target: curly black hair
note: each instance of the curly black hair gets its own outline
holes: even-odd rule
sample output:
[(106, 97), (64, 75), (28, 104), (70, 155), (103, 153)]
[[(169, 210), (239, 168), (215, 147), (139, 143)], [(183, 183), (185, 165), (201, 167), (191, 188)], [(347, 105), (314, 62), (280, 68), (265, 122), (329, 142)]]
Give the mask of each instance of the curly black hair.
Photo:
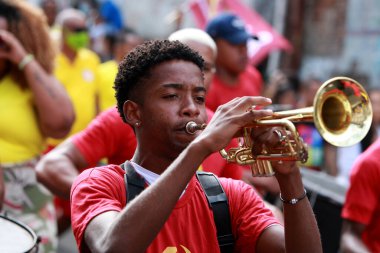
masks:
[(197, 65), (203, 72), (204, 60), (198, 53), (186, 45), (178, 41), (160, 40), (151, 40), (145, 42), (137, 47), (127, 54), (119, 65), (118, 72), (114, 83), (115, 95), (117, 102), (117, 107), (120, 115), (124, 122), (126, 122), (123, 112), (123, 105), (126, 100), (132, 100), (138, 102), (143, 103), (141, 96), (137, 93), (142, 90), (141, 88), (146, 80), (150, 77), (150, 72), (152, 68), (164, 62), (172, 60), (182, 60), (191, 62)]

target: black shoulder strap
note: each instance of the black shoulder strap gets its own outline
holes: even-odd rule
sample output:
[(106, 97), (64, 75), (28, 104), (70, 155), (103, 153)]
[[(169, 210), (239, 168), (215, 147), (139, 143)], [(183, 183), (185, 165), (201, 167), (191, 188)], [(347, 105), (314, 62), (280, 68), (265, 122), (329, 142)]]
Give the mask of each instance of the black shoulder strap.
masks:
[(230, 215), (228, 201), (227, 197), (219, 181), (215, 175), (207, 172), (197, 171), (196, 176), (202, 187), (209, 203), (210, 208), (212, 208), (214, 216), (214, 221), (216, 226), (217, 232), (217, 236), (220, 249), (222, 253), (233, 252), (234, 246), (234, 238), (232, 232)]
[(130, 202), (131, 201), (144, 190), (145, 182), (143, 178), (138, 175), (129, 161), (127, 161), (119, 166), (126, 172), (124, 176), (125, 185), (127, 193), (127, 199), (126, 203)]
[[(232, 232), (228, 200), (226, 195), (218, 179), (214, 174), (200, 171), (196, 171), (197, 178), (200, 183), (207, 198), (209, 205), (213, 212), (215, 225), (216, 225), (218, 241), (221, 253), (226, 253), (233, 252), (234, 246), (234, 238)], [(127, 203), (131, 201), (144, 190), (145, 180), (138, 175), (128, 160), (125, 163), (120, 165), (125, 171), (125, 185), (127, 193)]]

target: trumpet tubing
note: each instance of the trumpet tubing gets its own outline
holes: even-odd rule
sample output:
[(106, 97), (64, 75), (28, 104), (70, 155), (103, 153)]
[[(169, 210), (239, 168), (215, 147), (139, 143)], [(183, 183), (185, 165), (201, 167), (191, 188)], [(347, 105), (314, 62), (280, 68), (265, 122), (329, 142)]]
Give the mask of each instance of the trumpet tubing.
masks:
[[(244, 127), (244, 131), (243, 141), (239, 147), (232, 148), (227, 151), (223, 149), (219, 153), (229, 162), (233, 162), (242, 165), (251, 165), (252, 176), (270, 176), (274, 174), (271, 166), (270, 161), (284, 161), (289, 160), (306, 162), (307, 158), (307, 151), (302, 139), (299, 135), (293, 122), (314, 122), (317, 129), (323, 138), (332, 145), (341, 147), (354, 145), (359, 142), (365, 137), (369, 130), (372, 122), (372, 107), (367, 93), (361, 84), (350, 78), (346, 77), (335, 77), (324, 82), (315, 95), (313, 106), (293, 110), (274, 112), (273, 115), (262, 119), (249, 126)], [(288, 139), (279, 153), (273, 154), (263, 150), (261, 155), (252, 155), (252, 146), (251, 133), (255, 127), (272, 127), (278, 126), (290, 132), (293, 138), (292, 140)], [(198, 124), (194, 122), (189, 122), (186, 126), (186, 131), (190, 134), (194, 134), (196, 131), (205, 129), (206, 124)]]

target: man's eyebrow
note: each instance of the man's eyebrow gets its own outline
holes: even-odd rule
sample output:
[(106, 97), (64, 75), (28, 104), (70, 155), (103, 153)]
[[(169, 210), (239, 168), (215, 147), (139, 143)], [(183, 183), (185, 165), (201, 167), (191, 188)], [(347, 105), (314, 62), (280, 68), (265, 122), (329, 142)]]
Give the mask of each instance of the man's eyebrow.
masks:
[(163, 84), (163, 87), (166, 88), (172, 88), (179, 89), (183, 89), (184, 85), (179, 83), (166, 83), (168, 84)]
[(196, 88), (195, 86), (195, 91), (198, 92), (206, 92), (206, 88), (203, 86), (197, 86)]
[[(184, 87), (184, 85), (179, 83), (166, 83), (168, 84), (163, 84), (163, 87), (166, 88), (183, 89)], [(198, 86), (194, 88), (196, 92), (206, 92), (206, 88), (203, 86)]]

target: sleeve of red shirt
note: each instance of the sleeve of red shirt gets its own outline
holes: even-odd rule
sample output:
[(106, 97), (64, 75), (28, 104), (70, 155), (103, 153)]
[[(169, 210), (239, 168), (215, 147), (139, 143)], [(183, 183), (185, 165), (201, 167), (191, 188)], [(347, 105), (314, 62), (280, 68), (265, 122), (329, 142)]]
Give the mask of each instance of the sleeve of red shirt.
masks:
[(116, 110), (114, 107), (101, 113), (82, 131), (73, 136), (72, 139), (73, 142), (79, 150), (86, 160), (90, 167), (95, 166), (98, 161), (106, 157), (108, 153), (108, 148), (111, 142), (115, 141), (113, 135), (112, 137), (113, 132), (110, 127), (114, 124), (114, 121), (110, 115), (113, 113), (112, 110)]
[(99, 161), (104, 158), (112, 160), (108, 162), (119, 164), (132, 157), (136, 146), (136, 140), (132, 128), (122, 121), (116, 108), (114, 107), (101, 113), (89, 124), (87, 128), (72, 137), (72, 141), (84, 157), (90, 167), (96, 166)]
[(71, 205), (72, 229), (79, 249), (83, 249), (83, 238), (85, 230), (88, 224), (93, 218), (102, 213), (108, 211), (121, 211), (126, 202), (126, 193), (124, 181), (124, 171), (119, 166), (113, 165), (107, 166), (88, 169), (82, 172), (76, 179), (73, 184), (71, 191)]

